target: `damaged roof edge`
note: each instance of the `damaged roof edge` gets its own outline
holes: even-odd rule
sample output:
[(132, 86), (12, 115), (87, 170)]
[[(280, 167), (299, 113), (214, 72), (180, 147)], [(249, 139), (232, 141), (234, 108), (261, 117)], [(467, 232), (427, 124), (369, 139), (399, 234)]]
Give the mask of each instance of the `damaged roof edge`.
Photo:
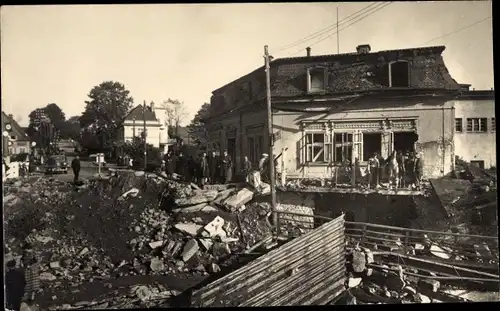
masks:
[(493, 90), (469, 90), (465, 91), (461, 91), (457, 99), (461, 100), (472, 99), (495, 100), (495, 91)]
[[(301, 62), (310, 62), (319, 61), (332, 58), (339, 58), (348, 56), (361, 55), (355, 51), (350, 53), (334, 54), (330, 54), (311, 56), (289, 57), (273, 59), (270, 64), (283, 64), (287, 63), (300, 61)], [(433, 53), (437, 53), (441, 55), (446, 48), (445, 46), (426, 46), (428, 47), (411, 48), (390, 50), (374, 51), (365, 55), (387, 54), (387, 53), (400, 52), (419, 51)], [(261, 66), (253, 71), (242, 76), (228, 83), (223, 86), (216, 89), (211, 93), (214, 95), (219, 93), (232, 84), (242, 80), (254, 74), (259, 71), (264, 70), (264, 66)]]

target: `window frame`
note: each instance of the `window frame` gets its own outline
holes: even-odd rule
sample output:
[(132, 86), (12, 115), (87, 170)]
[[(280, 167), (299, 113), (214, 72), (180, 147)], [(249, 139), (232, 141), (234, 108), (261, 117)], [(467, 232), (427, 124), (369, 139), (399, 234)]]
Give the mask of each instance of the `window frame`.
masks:
[[(469, 133), (487, 133), (488, 131), (488, 118), (476, 117), (472, 118), (466, 118), (466, 132)], [(481, 125), (484, 125), (484, 129), (482, 131), (481, 129)], [(469, 126), (469, 121), (471, 122), (470, 127)]]
[[(392, 65), (398, 63), (406, 63), (407, 67), (408, 78), (408, 82), (407, 86), (402, 86), (405, 87), (411, 87), (411, 73), (410, 62), (407, 60), (395, 60), (397, 61), (393, 61), (389, 62), (388, 66), (389, 80), (389, 87), (395, 87), (393, 86), (392, 75)], [(399, 87), (401, 86), (396, 86)]]
[[(304, 146), (304, 163), (307, 164), (317, 165), (318, 164), (326, 164), (330, 163), (331, 159), (332, 144), (331, 139), (331, 133), (327, 130), (309, 130), (304, 132), (304, 138), (305, 141)], [(323, 142), (314, 142), (314, 136), (316, 135), (323, 136)], [(320, 150), (316, 155), (314, 151), (316, 147), (320, 147)], [(318, 157), (323, 154), (323, 160), (318, 162)], [(308, 143), (308, 136), (311, 135), (311, 141), (312, 142)]]
[(496, 132), (496, 122), (495, 117), (492, 117), (490, 121), (491, 122), (490, 129), (491, 132)]
[[(323, 66), (315, 66), (307, 69), (307, 93), (310, 94), (319, 94), (326, 93), (326, 91), (328, 83), (328, 74), (327, 67)], [(320, 90), (313, 90), (311, 89), (312, 85), (312, 75), (310, 74), (314, 74), (315, 71), (321, 71), (323, 74), (323, 88)]]
[[(463, 133), (464, 131), (464, 125), (463, 127), (464, 119), (462, 118), (455, 118), (455, 126), (454, 124), (455, 132), (458, 133)], [(460, 121), (460, 130), (457, 130), (457, 121)]]

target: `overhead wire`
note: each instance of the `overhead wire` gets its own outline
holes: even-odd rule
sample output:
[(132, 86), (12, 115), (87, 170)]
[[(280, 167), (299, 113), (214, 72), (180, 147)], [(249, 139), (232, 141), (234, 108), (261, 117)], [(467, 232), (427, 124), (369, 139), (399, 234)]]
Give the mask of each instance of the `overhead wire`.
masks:
[[(310, 45), (309, 46), (311, 47), (333, 36), (336, 36), (338, 31), (339, 32), (348, 28), (358, 22), (359, 22), (364, 19), (381, 10), (391, 4), (393, 3), (391, 2), (387, 3), (384, 3), (376, 7), (371, 9), (369, 13), (366, 12), (362, 13), (367, 15), (361, 16), (356, 16), (361, 18), (355, 20), (351, 23), (335, 32), (328, 34), (328, 36), (324, 37)], [(288, 57), (295, 55), (303, 51), (301, 49), (294, 53), (289, 55)]]
[(348, 16), (333, 24), (307, 36), (294, 42), (281, 47), (276, 51), (270, 54), (276, 54), (288, 49), (296, 46), (302, 43), (310, 40), (329, 32), (330, 31), (337, 28), (337, 26), (342, 24), (346, 22), (346, 20), (361, 12), (366, 10), (370, 7), (380, 5), (376, 3), (372, 3), (368, 5)]
[(493, 18), (490, 16), (471, 24), (464, 27), (458, 29), (452, 32), (434, 38), (420, 45), (424, 45), (442, 38), (452, 35), (469, 28), (479, 24), (487, 20)]

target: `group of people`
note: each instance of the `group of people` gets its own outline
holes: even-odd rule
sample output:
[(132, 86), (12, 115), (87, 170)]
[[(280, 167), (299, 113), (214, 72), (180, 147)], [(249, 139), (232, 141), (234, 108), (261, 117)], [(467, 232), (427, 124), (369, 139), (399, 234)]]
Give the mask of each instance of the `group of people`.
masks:
[(422, 175), (422, 162), (419, 153), (407, 151), (393, 151), (387, 159), (384, 159), (379, 153), (375, 152), (368, 160), (368, 175), (370, 187), (377, 188), (384, 179), (388, 179), (390, 187), (395, 186), (396, 188), (405, 187), (413, 184), (419, 187)]
[[(209, 184), (225, 184), (234, 182), (235, 177), (234, 162), (232, 157), (226, 149), (221, 153), (214, 150), (209, 153), (203, 152), (196, 157), (184, 155), (182, 152), (169, 151), (164, 157), (162, 164), (162, 170), (171, 178), (174, 174), (178, 175), (181, 180), (197, 183), (202, 185)], [(246, 176), (255, 168), (247, 156), (244, 156), (242, 164), (241, 176)], [(261, 171), (265, 180), (266, 174), (266, 166), (268, 155), (264, 153), (259, 163), (259, 171)]]

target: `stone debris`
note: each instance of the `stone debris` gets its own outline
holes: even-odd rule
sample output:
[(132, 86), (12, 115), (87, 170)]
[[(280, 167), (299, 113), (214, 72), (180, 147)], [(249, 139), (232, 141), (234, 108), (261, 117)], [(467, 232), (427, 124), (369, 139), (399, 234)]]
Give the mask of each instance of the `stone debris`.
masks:
[(247, 188), (242, 188), (244, 189), (241, 189), (235, 194), (224, 200), (223, 205), (228, 211), (233, 212), (237, 211), (242, 205), (246, 204), (252, 200), (253, 198), (254, 192), (251, 190)]
[(188, 261), (198, 252), (199, 248), (198, 242), (194, 239), (190, 239), (186, 244), (183, 249), (182, 255), (181, 255), (184, 262), (186, 262)]
[(189, 235), (194, 236), (192, 237), (197, 236), (203, 226), (193, 223), (178, 223), (180, 224), (175, 224), (175, 228), (180, 231)]

